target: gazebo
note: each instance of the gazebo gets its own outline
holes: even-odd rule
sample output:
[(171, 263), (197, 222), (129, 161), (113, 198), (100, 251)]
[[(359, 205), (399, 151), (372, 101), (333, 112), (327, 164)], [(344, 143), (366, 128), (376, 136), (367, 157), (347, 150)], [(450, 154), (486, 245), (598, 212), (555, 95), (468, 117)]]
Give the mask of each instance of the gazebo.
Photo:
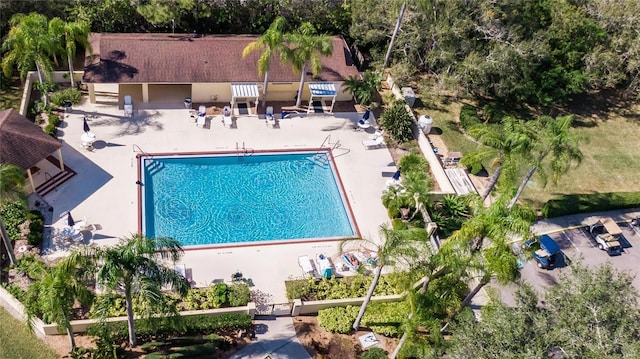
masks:
[(35, 191), (35, 186), (32, 175), (36, 164), (56, 152), (61, 172), (65, 170), (62, 155), (61, 149), (63, 145), (56, 139), (46, 134), (41, 128), (13, 109), (0, 111), (0, 163), (16, 165), (26, 171), (27, 177), (33, 191)]
[(256, 109), (255, 114), (257, 114), (257, 106), (259, 102), (259, 98), (260, 94), (258, 86), (256, 83), (232, 83), (231, 85), (232, 95), (230, 104), (232, 112), (235, 106), (239, 111), (238, 102), (239, 99), (245, 100), (241, 102), (249, 102), (254, 99), (255, 103), (255, 107)]
[(312, 82), (308, 84), (310, 92), (310, 96), (309, 103), (308, 112), (312, 112), (314, 100), (321, 100), (331, 98), (331, 106), (329, 112), (332, 113), (336, 98), (337, 94), (336, 88), (334, 83), (330, 82)]

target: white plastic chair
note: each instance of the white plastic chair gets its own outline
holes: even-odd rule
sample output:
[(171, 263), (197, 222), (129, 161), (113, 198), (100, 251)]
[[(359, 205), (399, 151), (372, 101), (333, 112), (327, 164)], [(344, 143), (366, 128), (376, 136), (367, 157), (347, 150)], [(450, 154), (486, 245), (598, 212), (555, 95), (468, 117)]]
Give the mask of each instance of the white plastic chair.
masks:
[(231, 128), (233, 124), (231, 109), (227, 106), (225, 106), (223, 110), (223, 123), (225, 127), (227, 127)]
[(133, 117), (133, 109), (132, 98), (130, 95), (126, 95), (125, 97), (124, 95), (124, 115), (127, 116)]
[(275, 118), (273, 114), (273, 108), (272, 106), (268, 106), (266, 110), (266, 115), (265, 113), (267, 127), (268, 126), (274, 128), (276, 124), (276, 122)]

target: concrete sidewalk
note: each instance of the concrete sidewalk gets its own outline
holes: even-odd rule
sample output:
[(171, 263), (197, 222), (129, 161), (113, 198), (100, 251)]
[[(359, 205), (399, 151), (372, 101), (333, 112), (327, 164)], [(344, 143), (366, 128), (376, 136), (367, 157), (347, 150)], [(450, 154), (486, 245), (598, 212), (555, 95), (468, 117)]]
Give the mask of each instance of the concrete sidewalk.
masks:
[(254, 324), (256, 328), (256, 338), (254, 342), (243, 348), (231, 357), (231, 359), (263, 359), (267, 358), (278, 359), (310, 359), (312, 358), (298, 340), (296, 334), (293, 323), (293, 319), (289, 317), (277, 317), (272, 320), (254, 320)]

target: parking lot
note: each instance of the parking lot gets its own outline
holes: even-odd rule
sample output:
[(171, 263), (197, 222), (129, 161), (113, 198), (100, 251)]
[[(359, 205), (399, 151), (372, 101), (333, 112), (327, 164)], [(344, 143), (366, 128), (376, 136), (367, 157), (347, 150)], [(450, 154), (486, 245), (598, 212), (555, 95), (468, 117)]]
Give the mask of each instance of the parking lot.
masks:
[[(550, 270), (538, 268), (535, 259), (530, 259), (524, 263), (524, 267), (520, 271), (522, 281), (529, 283), (541, 294), (546, 288), (558, 283), (561, 274), (568, 271), (571, 263), (580, 262), (585, 266), (594, 267), (609, 263), (617, 270), (626, 272), (634, 277), (633, 284), (640, 293), (640, 228), (631, 226), (628, 222), (618, 223), (622, 233), (619, 237), (623, 250), (622, 255), (611, 256), (605, 251), (598, 249), (596, 241), (590, 235), (588, 226), (574, 228), (582, 224), (594, 223), (598, 218), (580, 223), (569, 224), (571, 229), (559, 230), (549, 234), (561, 248), (562, 253), (555, 267)], [(492, 287), (498, 290), (501, 298), (506, 304), (514, 304), (513, 294), (517, 285), (509, 285), (505, 286), (493, 285)]]

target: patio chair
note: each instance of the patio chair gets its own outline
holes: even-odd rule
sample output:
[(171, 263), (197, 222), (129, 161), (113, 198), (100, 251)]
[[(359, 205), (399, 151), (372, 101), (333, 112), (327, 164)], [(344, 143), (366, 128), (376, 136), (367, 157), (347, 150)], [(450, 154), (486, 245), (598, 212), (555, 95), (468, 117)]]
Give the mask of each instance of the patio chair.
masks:
[(273, 108), (272, 106), (268, 106), (266, 110), (266, 115), (265, 113), (266, 121), (266, 125), (269, 127), (275, 128), (276, 124), (276, 122), (275, 118), (273, 114)]
[(366, 150), (371, 149), (382, 147), (384, 143), (384, 138), (383, 136), (379, 136), (374, 139), (368, 140), (363, 140), (362, 143)]
[(231, 110), (228, 106), (225, 106), (223, 110), (223, 115), (222, 113), (223, 119), (223, 125), (226, 127), (232, 128), (233, 122)]
[(303, 271), (304, 276), (309, 276), (317, 278), (318, 276), (314, 265), (313, 262), (309, 256), (305, 255), (298, 257), (298, 262)]
[(133, 117), (133, 109), (132, 98), (130, 95), (126, 95), (125, 97), (124, 95), (124, 115), (126, 116)]
[(197, 123), (197, 127), (204, 128), (206, 121), (206, 107), (204, 106), (199, 106), (198, 115), (196, 123)]

